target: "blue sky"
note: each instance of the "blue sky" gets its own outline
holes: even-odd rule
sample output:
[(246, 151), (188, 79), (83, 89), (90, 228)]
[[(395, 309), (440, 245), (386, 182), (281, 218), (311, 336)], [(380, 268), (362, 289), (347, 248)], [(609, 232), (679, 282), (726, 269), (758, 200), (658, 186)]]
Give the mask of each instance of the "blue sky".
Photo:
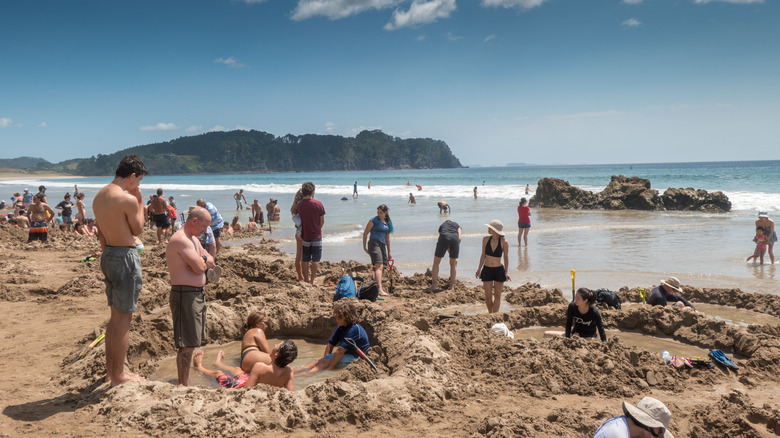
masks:
[(0, 38), (3, 42), (0, 66), (0, 157), (41, 156), (53, 161), (113, 152), (124, 148), (217, 130), (256, 129), (277, 135), (314, 133), (353, 136), (362, 129), (379, 129), (398, 137), (427, 137), (445, 140), (464, 165), (502, 165), (508, 163), (563, 164), (780, 159), (780, 8), (778, 2), (754, 0), (472, 0), (329, 0), (43, 1), (5, 1), (0, 9)]

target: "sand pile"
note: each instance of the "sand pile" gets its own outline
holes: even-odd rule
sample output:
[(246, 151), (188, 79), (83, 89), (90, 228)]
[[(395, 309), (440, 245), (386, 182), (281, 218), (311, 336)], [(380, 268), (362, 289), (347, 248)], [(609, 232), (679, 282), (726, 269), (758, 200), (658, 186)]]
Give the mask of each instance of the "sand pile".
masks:
[[(509, 313), (468, 316), (456, 312), (444, 318), (441, 307), (481, 302), (483, 289), (459, 283), (452, 291), (426, 292), (431, 274), (399, 275), (394, 279), (395, 295), (381, 302), (357, 302), (361, 321), (373, 346), (367, 353), (380, 370), (378, 374), (361, 360), (325, 381), (292, 393), (262, 385), (246, 391), (198, 387), (186, 388), (155, 381), (126, 384), (110, 390), (105, 383), (104, 345), (74, 364), (64, 358), (55, 384), (73, 410), (89, 413), (93, 425), (106, 431), (169, 435), (230, 436), (265, 433), (326, 434), (363, 433), (405, 436), (414, 432), (426, 435), (465, 435), (548, 437), (590, 436), (604, 419), (620, 414), (620, 402), (652, 395), (664, 400), (674, 414), (672, 430), (678, 436), (765, 436), (780, 431), (778, 402), (769, 395), (780, 377), (780, 326), (737, 327), (696, 314), (640, 305), (601, 311), (607, 328), (637, 331), (738, 355), (739, 373), (723, 370), (678, 370), (664, 365), (658, 354), (626, 345), (614, 336), (605, 343), (573, 339), (511, 339), (491, 331), (491, 325), (503, 321), (511, 331), (534, 326), (563, 326), (568, 299), (559, 291), (528, 284), (506, 290), (505, 299), (517, 308)], [(227, 247), (217, 260), (224, 269), (220, 284), (207, 287), (208, 312), (207, 331), (209, 343), (219, 344), (239, 340), (247, 313), (257, 309), (266, 313), (272, 323), (267, 336), (327, 339), (335, 327), (331, 309), (334, 285), (345, 271), (371, 279), (370, 265), (354, 262), (322, 263), (319, 279), (325, 287), (298, 284), (291, 260), (279, 254), (271, 240), (258, 240), (251, 244)], [(131, 327), (128, 365), (131, 370), (149, 376), (162, 358), (175, 354), (168, 300), (169, 285), (163, 247), (150, 243), (142, 254), (144, 289)], [(102, 278), (97, 263), (76, 263), (76, 252), (63, 269), (71, 275), (58, 285), (20, 284), (11, 279), (0, 284), (0, 301), (41, 300), (32, 290), (47, 288), (49, 301), (75, 297), (104, 301)], [(770, 312), (776, 312), (777, 296), (729, 290), (703, 290), (686, 287), (694, 302), (727, 303), (754, 310), (756, 301)], [(34, 278), (39, 268), (5, 259), (0, 266), (13, 277)], [(104, 330), (104, 326), (85, 327), (72, 346), (73, 354)], [(61, 250), (75, 244), (68, 239), (53, 240), (49, 245)], [(632, 288), (619, 291), (624, 301), (639, 297)], [(0, 236), (4, 245), (17, 245), (7, 240), (20, 237), (13, 232)], [(18, 246), (23, 255), (42, 250)], [(157, 240), (149, 230), (143, 236), (148, 243)], [(735, 387), (740, 388), (721, 397), (718, 392)]]

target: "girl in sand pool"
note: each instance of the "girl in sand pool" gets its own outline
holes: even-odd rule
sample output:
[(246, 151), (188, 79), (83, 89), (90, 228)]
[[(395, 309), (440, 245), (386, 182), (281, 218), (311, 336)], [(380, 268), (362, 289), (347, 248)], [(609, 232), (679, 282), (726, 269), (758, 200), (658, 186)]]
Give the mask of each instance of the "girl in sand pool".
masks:
[(570, 303), (567, 310), (567, 319), (565, 329), (565, 337), (578, 336), (584, 338), (595, 338), (597, 329), (602, 341), (606, 341), (606, 335), (603, 326), (601, 316), (595, 305), (596, 301), (596, 295), (592, 290), (585, 288), (579, 288), (576, 294), (574, 302)]
[(511, 280), (504, 266), (508, 266), (508, 244), (504, 237), (503, 226), (502, 222), (498, 220), (492, 220), (487, 226), (490, 234), (482, 239), (482, 253), (476, 273), (476, 277), (482, 279), (485, 296), (485, 303), (489, 313), (495, 313), (499, 310), (504, 281)]
[(267, 364), (271, 364), (270, 348), (264, 331), (268, 328), (268, 321), (266, 315), (256, 311), (249, 314), (245, 327), (246, 331), (242, 339), (241, 360), (240, 368), (246, 372), (250, 372), (255, 363), (261, 362)]

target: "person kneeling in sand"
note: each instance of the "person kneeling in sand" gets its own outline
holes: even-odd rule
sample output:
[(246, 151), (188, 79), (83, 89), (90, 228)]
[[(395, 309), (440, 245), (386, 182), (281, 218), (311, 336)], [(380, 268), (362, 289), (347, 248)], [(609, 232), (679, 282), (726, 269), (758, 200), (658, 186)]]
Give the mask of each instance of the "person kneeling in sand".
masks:
[(230, 367), (223, 364), (224, 352), (220, 350), (214, 364), (219, 368), (235, 375), (234, 377), (217, 370), (210, 370), (202, 366), (203, 351), (199, 350), (195, 352), (193, 360), (196, 369), (203, 374), (216, 378), (218, 383), (225, 388), (251, 388), (260, 383), (287, 389), (290, 391), (294, 391), (294, 370), (289, 366), (297, 357), (298, 353), (297, 346), (291, 340), (285, 340), (275, 345), (270, 355), (272, 361), (271, 365), (259, 362), (254, 365), (249, 373), (244, 372), (241, 367)]
[(370, 347), (367, 335), (364, 329), (357, 322), (358, 318), (356, 309), (352, 299), (342, 299), (333, 304), (333, 314), (337, 322), (338, 326), (331, 337), (325, 349), (325, 356), (311, 364), (308, 365), (298, 371), (302, 373), (308, 373), (345, 366), (352, 362), (358, 357), (356, 351), (354, 354), (346, 352), (351, 349), (345, 340), (350, 337), (361, 351), (366, 352)]
[(668, 408), (659, 400), (649, 397), (644, 397), (634, 406), (626, 402), (622, 404), (624, 415), (610, 418), (603, 422), (592, 438), (641, 438), (646, 436), (670, 438), (674, 438), (668, 429), (672, 415)]
[(650, 295), (647, 299), (647, 303), (654, 306), (666, 306), (668, 302), (672, 302), (674, 306), (689, 311), (696, 311), (693, 305), (680, 295), (682, 292), (680, 281), (675, 277), (670, 277), (665, 280), (660, 280), (660, 285), (656, 287), (652, 290)]
[(256, 363), (261, 362), (269, 365), (272, 363), (271, 352), (264, 330), (268, 328), (268, 323), (266, 315), (260, 312), (251, 312), (248, 317), (245, 326), (246, 332), (242, 338), (241, 357), (241, 361), (240, 366), (244, 372), (250, 372)]

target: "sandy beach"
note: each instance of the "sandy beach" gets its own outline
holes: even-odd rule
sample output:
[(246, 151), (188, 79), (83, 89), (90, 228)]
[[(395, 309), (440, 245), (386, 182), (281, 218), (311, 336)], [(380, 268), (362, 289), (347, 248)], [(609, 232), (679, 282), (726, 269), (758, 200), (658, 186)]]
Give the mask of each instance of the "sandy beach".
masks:
[[(372, 345), (368, 355), (379, 369), (378, 375), (362, 360), (323, 380), (292, 392), (261, 385), (249, 390), (175, 386), (167, 382), (148, 380), (111, 389), (105, 382), (104, 348), (102, 342), (84, 358), (71, 364), (71, 358), (103, 331), (108, 318), (99, 263), (79, 263), (80, 258), (99, 249), (96, 239), (51, 233), (50, 243), (27, 245), (25, 231), (4, 226), (0, 231), (0, 247), (5, 255), (0, 266), (5, 273), (0, 284), (0, 377), (0, 436), (102, 436), (118, 433), (159, 436), (378, 436), (391, 436), (590, 437), (603, 420), (621, 413), (622, 400), (635, 403), (645, 395), (661, 399), (674, 414), (670, 429), (678, 437), (767, 437), (780, 435), (780, 400), (776, 389), (780, 374), (780, 324), (740, 326), (700, 314), (642, 305), (635, 287), (628, 284), (618, 292), (626, 306), (601, 312), (610, 334), (606, 343), (576, 339), (540, 339), (520, 335), (523, 328), (563, 326), (570, 291), (550, 290), (531, 283), (505, 290), (504, 299), (513, 310), (507, 313), (466, 315), (453, 306), (480, 305), (482, 289), (458, 283), (452, 291), (426, 293), (430, 273), (396, 277), (394, 295), (383, 301), (358, 303), (360, 316)], [(344, 271), (370, 277), (368, 266), (359, 262), (323, 263), (316, 287), (298, 284), (290, 256), (278, 251), (275, 240), (261, 239), (255, 244), (226, 246), (217, 261), (225, 268), (220, 284), (207, 288), (208, 310), (207, 332), (209, 344), (225, 344), (238, 340), (245, 317), (251, 310), (263, 310), (273, 322), (269, 337), (327, 339), (336, 325), (330, 310), (334, 286)], [(147, 245), (142, 255), (144, 286), (130, 331), (129, 368), (147, 377), (153, 374), (161, 360), (174, 354), (168, 296), (169, 285), (163, 247), (155, 246), (153, 232), (147, 229), (142, 237)], [(718, 347), (737, 360), (739, 370), (680, 370), (664, 365), (659, 353), (623, 343), (617, 330), (661, 338), (704, 349)], [(780, 318), (780, 296), (733, 289), (707, 289), (684, 283), (685, 294), (692, 302), (751, 310)], [(519, 336), (513, 339), (492, 332), (491, 325), (502, 321)]]

